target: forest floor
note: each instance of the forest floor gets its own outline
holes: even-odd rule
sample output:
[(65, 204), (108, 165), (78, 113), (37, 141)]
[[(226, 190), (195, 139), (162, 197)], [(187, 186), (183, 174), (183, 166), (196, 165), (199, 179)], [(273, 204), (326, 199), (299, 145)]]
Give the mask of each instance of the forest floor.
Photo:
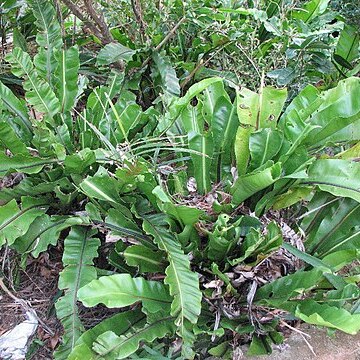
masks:
[[(54, 303), (60, 294), (57, 289), (58, 275), (62, 268), (60, 243), (59, 247), (53, 247), (47, 252), (40, 255), (38, 259), (28, 260), (26, 270), (18, 270), (18, 279), (6, 279), (6, 289), (2, 288), (0, 292), (0, 336), (20, 323), (25, 320), (25, 311), (22, 304), (15, 299), (22, 299), (36, 311), (39, 323), (29, 351), (29, 359), (38, 360), (53, 359), (53, 353), (60, 340), (62, 333), (62, 328), (55, 315)], [(266, 356), (246, 356), (247, 346), (241, 347), (236, 360), (294, 360), (360, 360), (360, 334), (353, 336), (338, 331), (330, 336), (325, 329), (320, 329), (307, 324), (301, 324), (299, 328), (294, 330), (282, 345), (274, 348), (273, 354)], [(80, 310), (82, 319), (86, 327), (91, 327), (110, 314), (103, 307), (98, 307), (93, 310), (83, 308)], [(6, 254), (2, 253), (0, 259), (0, 263), (5, 273), (10, 274), (14, 273), (13, 269), (14, 263), (11, 252)]]
[[(27, 354), (27, 360), (48, 360), (53, 359), (53, 354), (61, 339), (63, 332), (61, 324), (57, 318), (54, 304), (61, 295), (61, 291), (58, 290), (58, 280), (59, 274), (62, 270), (62, 240), (56, 247), (50, 246), (47, 252), (43, 253), (36, 259), (29, 256), (25, 270), (20, 266), (17, 255), (11, 251), (1, 250), (0, 255), (0, 336), (11, 330), (26, 319), (26, 309), (30, 308), (36, 312), (38, 325)], [(91, 328), (106, 318), (116, 313), (119, 309), (109, 309), (104, 306), (100, 305), (90, 309), (85, 307), (78, 303), (80, 317), (85, 329)]]
[[(33, 309), (36, 313), (38, 324), (29, 349), (27, 359), (32, 360), (48, 360), (53, 359), (53, 354), (61, 339), (63, 329), (56, 316), (54, 303), (62, 295), (58, 288), (58, 278), (62, 268), (63, 241), (59, 241), (58, 246), (50, 246), (47, 252), (43, 253), (36, 259), (29, 256), (26, 261), (26, 266), (21, 266), (18, 255), (7, 247), (3, 248), (0, 252), (0, 336), (26, 320), (26, 308)], [(247, 360), (255, 359), (270, 360), (360, 360), (360, 334), (353, 336), (338, 332), (329, 337), (326, 330), (302, 323), (297, 329), (286, 328), (284, 334), (286, 338), (285, 343), (274, 348), (273, 354), (266, 356), (256, 357), (246, 356), (247, 346), (241, 346), (236, 353), (236, 360), (242, 359)], [(118, 311), (118, 309), (108, 309), (102, 305), (89, 309), (84, 307), (79, 303), (79, 314), (85, 329), (91, 328), (104, 319)], [(10, 176), (5, 178), (0, 184), (0, 188), (8, 187), (20, 180)], [(354, 266), (360, 266), (359, 261)]]
[[(59, 294), (58, 291), (58, 275), (62, 268), (61, 257), (61, 253), (54, 248), (50, 251), (40, 255), (39, 258), (28, 261), (26, 269), (19, 269), (19, 271), (14, 271), (17, 265), (11, 252), (7, 253), (3, 252), (0, 261), (4, 275), (5, 273), (4, 282), (0, 291), (0, 336), (6, 332), (13, 329), (17, 325), (26, 320), (23, 300), (32, 309), (35, 311), (38, 319), (38, 326), (34, 336), (35, 338), (29, 350), (30, 358), (35, 360), (52, 359), (52, 353), (60, 340), (62, 329), (60, 324), (56, 317), (54, 303)], [(11, 277), (17, 272), (17, 278)]]

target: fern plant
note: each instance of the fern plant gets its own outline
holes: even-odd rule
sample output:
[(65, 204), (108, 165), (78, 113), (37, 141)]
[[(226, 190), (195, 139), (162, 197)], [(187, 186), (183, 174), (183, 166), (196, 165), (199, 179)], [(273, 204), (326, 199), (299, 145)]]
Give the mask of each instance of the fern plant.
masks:
[[(63, 266), (58, 287), (64, 293), (54, 306), (64, 328), (62, 343), (55, 353), (55, 359), (122, 359), (137, 354), (146, 358), (145, 343), (171, 358), (192, 358), (197, 354), (218, 354), (220, 348), (227, 352), (231, 333), (251, 333), (254, 348), (268, 351), (272, 341), (280, 341), (277, 325), (283, 313), (267, 324), (253, 318), (252, 309), (277, 308), (307, 322), (340, 330), (353, 334), (360, 329), (358, 302), (360, 295), (354, 278), (339, 274), (339, 270), (359, 257), (358, 242), (359, 164), (353, 160), (358, 157), (358, 130), (360, 107), (357, 96), (360, 86), (359, 78), (344, 79), (335, 88), (322, 92), (310, 84), (286, 106), (287, 90), (264, 86), (256, 93), (248, 89), (229, 90), (221, 78), (210, 78), (198, 82), (180, 97), (178, 80), (166, 57), (158, 53), (154, 55), (156, 90), (164, 93), (157, 103), (144, 111), (137, 103), (131, 82), (122, 74), (112, 72), (105, 83), (91, 89), (88, 79), (78, 75), (80, 64), (78, 47), (64, 47), (55, 11), (50, 3), (32, 0), (31, 4), (39, 27), (38, 53), (34, 58), (17, 47), (7, 58), (15, 75), (23, 79), (25, 99), (18, 97), (5, 84), (0, 84), (1, 109), (4, 116), (0, 123), (0, 177), (20, 172), (25, 175), (20, 183), (0, 192), (0, 246), (9, 246), (23, 257), (36, 256), (63, 240), (65, 232)], [(264, 285), (255, 279), (241, 281), (230, 277), (240, 267), (255, 269), (281, 251), (304, 262), (302, 270), (296, 268)], [(301, 226), (307, 235), (304, 252), (292, 245), (274, 216), (270, 222), (265, 216), (294, 205), (302, 220)], [(102, 304), (111, 308), (122, 308), (118, 313), (85, 332), (78, 310), (78, 300), (87, 308)], [(101, 276), (96, 258), (106, 240), (106, 234), (116, 240), (107, 258), (109, 275)], [(336, 142), (344, 148), (330, 156), (326, 150)], [(136, 52), (130, 52), (125, 60), (130, 61)], [(299, 300), (299, 294), (306, 294), (306, 301)], [(104, 52), (100, 52), (98, 61), (104, 61)], [(235, 310), (226, 305), (229, 298)]]

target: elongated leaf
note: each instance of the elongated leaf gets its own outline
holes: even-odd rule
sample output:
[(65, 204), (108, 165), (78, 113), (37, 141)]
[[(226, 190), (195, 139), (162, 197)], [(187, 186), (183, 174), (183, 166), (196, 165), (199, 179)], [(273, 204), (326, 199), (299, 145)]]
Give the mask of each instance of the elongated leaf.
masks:
[(43, 74), (45, 79), (51, 84), (51, 76), (55, 68), (56, 62), (54, 58), (53, 49), (62, 47), (62, 40), (60, 24), (57, 20), (56, 12), (50, 1), (46, 0), (30, 0), (29, 2), (36, 20), (36, 25), (40, 31), (37, 33), (36, 40), (41, 47), (34, 60), (39, 74)]
[(360, 90), (360, 78), (351, 77), (342, 81), (340, 81), (336, 87), (325, 92), (323, 94), (321, 98), (322, 102), (315, 113), (309, 119), (312, 125), (316, 125), (319, 126), (310, 133), (306, 140), (306, 144), (311, 144), (311, 146), (324, 141), (330, 141), (334, 135), (334, 141), (338, 141), (335, 134), (344, 129), (351, 124), (359, 120), (360, 112), (360, 101), (357, 95)]
[(107, 173), (105, 169), (100, 168), (98, 172), (93, 176), (88, 176), (84, 181), (79, 184), (81, 188), (87, 196), (98, 199), (115, 203), (119, 203), (120, 200), (117, 189), (117, 183), (115, 179), (110, 177)]
[(161, 80), (160, 85), (164, 92), (170, 95), (175, 96), (180, 96), (180, 88), (179, 81), (176, 74), (175, 70), (172, 66), (169, 57), (158, 53), (154, 52), (152, 56), (156, 67), (156, 72), (152, 74), (155, 78), (155, 80), (158, 76)]
[(115, 95), (119, 93), (121, 89), (122, 82), (124, 77), (123, 74), (114, 73), (109, 77), (107, 86), (103, 86), (98, 88), (95, 88), (88, 98), (87, 103), (87, 118), (91, 119), (91, 123), (95, 126), (99, 125), (100, 120), (107, 119), (106, 114), (109, 108), (109, 101), (113, 99)]
[(27, 137), (31, 139), (32, 130), (32, 126), (28, 115), (28, 111), (24, 102), (16, 97), (9, 88), (0, 82), (0, 98), (7, 108), (12, 112), (18, 116), (21, 121), (20, 125), (22, 130)]
[[(328, 305), (339, 307), (339, 306), (343, 307), (347, 305), (349, 303), (353, 303), (359, 299), (360, 299), (360, 288), (355, 284), (348, 283), (344, 287), (340, 287), (339, 289), (332, 290), (326, 293), (325, 297), (328, 302)], [(353, 313), (354, 314), (355, 313), (351, 311), (351, 313)]]
[(321, 270), (315, 269), (310, 271), (298, 271), (295, 273), (278, 279), (260, 288), (256, 293), (255, 298), (255, 302), (260, 304), (280, 307), (290, 299), (314, 288), (323, 278), (323, 274)]
[(111, 106), (111, 110), (109, 111), (109, 115), (100, 122), (99, 127), (103, 134), (113, 141), (115, 145), (118, 143), (128, 140), (128, 136), (130, 132), (138, 127), (143, 117), (143, 113), (140, 106), (136, 102), (135, 95), (129, 92), (123, 91), (121, 96), (114, 106)]
[(299, 19), (307, 23), (312, 21), (313, 19), (319, 15), (320, 15), (325, 12), (328, 6), (329, 0), (311, 0), (306, 3), (302, 9), (293, 12), (293, 14), (292, 14), (294, 18)]
[(287, 93), (286, 89), (277, 89), (270, 87), (263, 87), (256, 93), (245, 88), (237, 92), (236, 105), (237, 103), (237, 113), (240, 124), (236, 137), (235, 148), (236, 160), (238, 172), (239, 175), (245, 175), (250, 155), (250, 139), (251, 133), (258, 129), (267, 128), (275, 128), (279, 117), (287, 97)]
[(308, 299), (298, 304), (295, 310), (295, 316), (308, 323), (323, 326), (340, 330), (346, 333), (354, 335), (357, 334), (360, 329), (360, 314), (352, 314), (344, 309), (332, 306), (325, 304), (320, 304), (312, 300)]
[(322, 102), (322, 99), (319, 95), (319, 90), (315, 87), (311, 85), (308, 85), (294, 98), (290, 104), (285, 110), (279, 121), (278, 128), (281, 129), (285, 136), (290, 142), (294, 144), (299, 143), (299, 139), (302, 135), (306, 126), (306, 120), (318, 109)]
[(61, 231), (74, 225), (79, 225), (85, 222), (85, 219), (78, 217), (52, 216), (45, 214), (37, 217), (30, 225), (26, 233), (18, 238), (14, 241), (13, 247), (21, 254), (26, 254), (31, 252), (32, 256), (36, 258), (43, 252), (46, 251), (49, 245), (56, 245), (60, 235)]
[(78, 292), (78, 298), (85, 306), (90, 307), (102, 303), (108, 307), (124, 307), (135, 303), (141, 301), (144, 308), (148, 311), (154, 313), (171, 304), (172, 298), (169, 294), (167, 289), (162, 283), (155, 281), (148, 281), (141, 277), (133, 278), (128, 274), (117, 274), (109, 276), (105, 276), (93, 281), (81, 288)]
[(250, 169), (253, 170), (259, 168), (269, 160), (273, 159), (280, 149), (282, 144), (283, 139), (283, 135), (279, 131), (269, 128), (265, 128), (252, 134), (250, 137), (249, 145), (251, 157)]
[[(270, 19), (277, 16), (281, 8), (282, 0), (275, 0), (268, 4), (267, 5), (266, 12), (266, 16), (264, 20), (266, 20), (266, 18)], [(259, 31), (259, 39), (261, 42), (265, 41), (268, 37), (269, 33), (263, 23), (260, 28)], [(256, 9), (252, 9), (250, 10), (254, 10)]]
[(360, 202), (360, 164), (356, 162), (352, 162), (347, 160), (333, 159), (321, 159), (314, 162), (312, 166), (310, 166), (308, 173), (309, 175), (307, 180), (306, 178), (305, 183), (317, 185), (321, 190), (329, 192), (332, 194), (337, 196), (348, 197)]
[(250, 151), (249, 147), (250, 137), (253, 131), (252, 127), (246, 127), (240, 126), (237, 131), (235, 141), (235, 149), (236, 165), (239, 176), (245, 175), (250, 157)]
[(276, 80), (277, 85), (282, 87), (288, 85), (292, 82), (300, 75), (298, 70), (296, 68), (290, 67), (285, 67), (268, 72), (267, 75), (268, 77)]
[[(25, 36), (23, 34), (20, 30), (19, 28), (13, 28), (13, 41), (14, 47), (19, 47), (24, 51), (28, 52), (28, 49)], [(17, 2), (20, 6), (20, 2), (17, 1)]]
[(224, 260), (231, 251), (235, 246), (239, 240), (241, 233), (241, 229), (239, 226), (242, 220), (242, 217), (233, 223), (230, 223), (230, 217), (225, 214), (221, 214), (215, 222), (213, 231), (209, 235), (209, 239), (207, 249), (207, 255), (210, 260), (214, 260), (219, 261)]
[(193, 133), (201, 134), (203, 133), (204, 125), (204, 117), (202, 114), (201, 103), (198, 103), (195, 107), (190, 104), (181, 112), (180, 118), (180, 122), (182, 126), (183, 126), (186, 133), (195, 132)]
[(335, 53), (340, 56), (346, 61), (350, 63), (355, 60), (359, 59), (359, 42), (360, 36), (356, 28), (345, 23), (343, 30), (341, 31), (339, 39), (337, 44)]
[(167, 276), (165, 281), (170, 287), (170, 292), (175, 298), (172, 307), (172, 316), (178, 316), (179, 326), (186, 319), (193, 323), (197, 323), (197, 318), (200, 313), (200, 304), (202, 295), (198, 287), (198, 280), (197, 275), (190, 270), (190, 262), (181, 249), (180, 244), (177, 242), (175, 237), (166, 230), (164, 221), (166, 218), (160, 215), (149, 217), (144, 221), (144, 229), (148, 234), (152, 235), (159, 248), (167, 253), (168, 259), (170, 264), (166, 270)]
[(224, 81), (220, 78), (216, 77), (214, 78), (205, 79), (191, 86), (188, 90), (185, 95), (173, 103), (169, 109), (171, 114), (171, 119), (173, 119), (177, 118), (182, 110), (187, 107), (187, 106), (194, 97), (198, 95), (207, 88), (212, 85), (216, 83)]
[(76, 345), (70, 354), (67, 360), (81, 360), (85, 358), (89, 360), (96, 359), (98, 355), (92, 350), (92, 346), (98, 336), (108, 331), (111, 331), (119, 336), (125, 334), (135, 326), (145, 326), (145, 315), (138, 309), (133, 309), (133, 310), (120, 313), (106, 319), (91, 329), (88, 330), (80, 336), (76, 343)]
[(73, 174), (85, 174), (90, 166), (96, 162), (96, 156), (95, 151), (88, 149), (90, 148), (86, 148), (82, 150), (67, 156), (66, 157), (63, 164), (65, 168), (66, 174), (72, 175)]
[(309, 209), (314, 212), (304, 219), (302, 226), (305, 230), (307, 237), (305, 244), (307, 251), (322, 257), (335, 251), (351, 249), (356, 250), (360, 244), (360, 232), (357, 225), (360, 214), (360, 203), (348, 198), (339, 199), (328, 204), (328, 196), (322, 196), (321, 202), (315, 198), (309, 205)]
[(289, 189), (286, 193), (280, 195), (275, 198), (272, 207), (274, 210), (278, 210), (286, 208), (288, 208), (292, 205), (297, 203), (305, 199), (309, 199), (311, 197), (312, 189), (311, 187), (294, 187)]
[(4, 121), (0, 121), (0, 141), (5, 149), (8, 149), (13, 155), (20, 154), (29, 154), (29, 152), (25, 144), (22, 139), (18, 137), (14, 130), (10, 125), (9, 123)]
[(130, 61), (132, 57), (135, 53), (135, 51), (118, 43), (110, 43), (101, 49), (97, 57), (97, 64), (101, 66), (102, 65), (107, 65), (111, 64), (120, 60)]
[(55, 304), (57, 315), (61, 321), (65, 330), (62, 344), (55, 353), (55, 360), (66, 359), (75, 346), (76, 341), (80, 336), (83, 331), (83, 327), (78, 316), (77, 299), (76, 295), (79, 289), (97, 277), (96, 270), (93, 266), (93, 258), (97, 256), (97, 249), (100, 244), (100, 240), (92, 237), (96, 232), (88, 227), (74, 226), (64, 242), (64, 251), (63, 258), (64, 270), (60, 273), (59, 282), (59, 289), (65, 290), (65, 294)]
[(359, 260), (360, 258), (360, 250), (356, 249), (351, 249), (353, 250), (342, 250), (333, 252), (322, 259), (322, 262), (326, 264), (334, 269), (334, 271), (338, 271), (348, 264), (352, 264), (355, 260)]
[(264, 237), (259, 230), (252, 228), (241, 245), (240, 248), (241, 256), (233, 260), (229, 261), (233, 266), (239, 264), (245, 260), (250, 259), (253, 261), (250, 263), (256, 263), (260, 261), (269, 253), (277, 249), (281, 246), (283, 241), (281, 229), (272, 221), (267, 227), (267, 232)]
[(169, 111), (165, 115), (159, 122), (157, 127), (156, 132), (161, 134), (166, 132), (170, 135), (182, 135), (181, 124), (178, 118), (183, 110), (187, 107), (191, 100), (198, 95), (208, 87), (216, 83), (223, 81), (220, 77), (205, 79), (191, 86), (183, 97), (174, 100), (169, 107)]
[(264, 189), (271, 185), (280, 178), (282, 168), (281, 163), (277, 163), (263, 170), (239, 177), (231, 189), (231, 192), (233, 196), (232, 202), (235, 204), (239, 204), (251, 196), (259, 191)]
[(349, 70), (353, 70), (353, 68), (352, 64), (347, 61), (346, 59), (341, 56), (337, 54), (334, 54), (333, 57), (336, 62), (343, 67)]
[(134, 245), (126, 248), (123, 254), (126, 262), (130, 266), (137, 266), (140, 273), (149, 272), (154, 273), (158, 272), (162, 272), (165, 270), (165, 266), (164, 257), (163, 253), (153, 251), (146, 247), (142, 245)]
[(171, 199), (160, 186), (156, 186), (152, 192), (159, 199), (161, 203), (159, 206), (162, 211), (178, 220), (182, 225), (193, 225), (198, 222), (200, 218), (205, 213), (201, 210), (197, 209), (193, 207), (189, 207), (184, 205), (177, 205), (173, 203)]
[(358, 143), (346, 150), (340, 153), (338, 153), (335, 157), (340, 159), (353, 160), (360, 158), (360, 140)]
[(282, 247), (301, 260), (317, 269), (321, 270), (327, 273), (335, 272), (334, 271), (334, 269), (319, 259), (303, 251), (298, 250), (297, 248), (288, 243), (283, 243)]
[(143, 227), (146, 232), (154, 237), (155, 243), (167, 254), (169, 265), (166, 270), (166, 274), (165, 283), (169, 285), (170, 293), (174, 298), (171, 307), (171, 315), (177, 317), (175, 324), (177, 325), (179, 335), (183, 337), (184, 347), (186, 351), (194, 340), (189, 328), (188, 322), (195, 324), (201, 311), (201, 304), (202, 294), (199, 288), (199, 282), (197, 274), (191, 271), (189, 259), (183, 252), (179, 243), (174, 235), (165, 227), (167, 218), (162, 215), (155, 215), (149, 216), (144, 220)]
[(270, 355), (272, 351), (271, 344), (269, 337), (270, 336), (263, 336), (259, 335), (261, 336), (253, 336), (251, 343), (249, 346), (249, 349), (247, 353), (248, 357), (249, 356)]
[(201, 155), (191, 154), (192, 161), (194, 166), (194, 176), (196, 180), (197, 186), (199, 193), (203, 194), (209, 192), (211, 188), (211, 184), (210, 171), (213, 153), (213, 140), (210, 134), (206, 134), (202, 135), (194, 133), (189, 133), (189, 149), (196, 151)]
[(213, 161), (214, 165), (213, 171), (215, 171), (215, 178), (218, 182), (222, 179), (226, 172), (230, 174), (230, 170), (232, 162), (234, 141), (239, 123), (236, 104), (232, 104), (226, 97), (220, 97), (216, 102), (213, 115), (211, 122), (211, 130), (214, 146), (214, 154), (220, 154), (216, 156)]
[(21, 207), (18, 206), (16, 200), (12, 200), (6, 204), (0, 207), (0, 247), (5, 243), (12, 245), (17, 238), (25, 234), (34, 220), (39, 216), (45, 213), (48, 206), (48, 200), (44, 198), (21, 197)]
[[(157, 249), (156, 245), (154, 245), (150, 237), (144, 235), (140, 229), (132, 219), (132, 215), (127, 213), (128, 210), (123, 212), (121, 208), (118, 204), (117, 209), (110, 209), (106, 218), (104, 225), (110, 229), (114, 235), (127, 236), (135, 239), (139, 241), (143, 245), (153, 250)], [(95, 224), (99, 224), (103, 223), (93, 220)]]
[(104, 359), (108, 360), (117, 359), (122, 359), (126, 358), (137, 350), (141, 342), (146, 341), (144, 342), (152, 343), (157, 338), (163, 338), (165, 335), (174, 333), (175, 328), (172, 317), (166, 316), (168, 317), (160, 317), (154, 322), (147, 324), (142, 327), (134, 325), (132, 331), (124, 335), (117, 336), (113, 331), (108, 331), (99, 336), (96, 340), (93, 346), (93, 350)]
[(52, 117), (59, 112), (60, 108), (59, 101), (50, 87), (48, 83), (39, 78), (34, 68), (29, 55), (21, 50), (20, 48), (16, 48), (6, 56), (6, 60), (12, 65), (12, 70), (13, 74), (19, 77), (25, 77), (25, 81), (23, 85), (26, 92), (26, 98), (28, 102), (36, 108), (39, 112), (44, 113)]
[(258, 94), (251, 91), (245, 88), (237, 92), (237, 97), (238, 115), (240, 123), (244, 125), (251, 125), (253, 128), (258, 129), (266, 127), (274, 128), (282, 110), (287, 97), (287, 93), (286, 89), (277, 89), (270, 87), (265, 87), (260, 90)]
[(224, 97), (225, 99), (230, 100), (228, 95), (224, 88), (224, 82), (217, 82), (204, 89), (203, 95), (199, 97), (203, 105), (202, 113), (208, 124), (211, 124), (214, 114), (215, 109), (215, 105), (220, 97)]
[(55, 52), (55, 58), (57, 61), (57, 68), (55, 69), (56, 87), (56, 93), (59, 100), (60, 101), (61, 111), (62, 112), (70, 111), (74, 105), (78, 91), (78, 72), (80, 64), (79, 61), (79, 52), (77, 47), (72, 47), (66, 50), (59, 50)]
[(60, 161), (53, 159), (42, 159), (42, 158), (19, 154), (12, 157), (7, 157), (4, 153), (0, 153), (0, 177), (4, 176), (9, 172), (20, 172), (28, 174), (32, 174), (40, 172), (43, 167), (50, 164), (58, 163)]
[[(125, 228), (129, 230), (129, 234), (131, 234), (131, 231), (136, 232), (141, 235), (141, 230), (133, 220), (133, 215), (127, 208), (119, 207), (116, 209), (109, 209), (108, 214), (106, 218), (106, 223), (110, 225), (112, 225), (116, 227)], [(116, 234), (116, 229), (115, 227), (113, 233)]]

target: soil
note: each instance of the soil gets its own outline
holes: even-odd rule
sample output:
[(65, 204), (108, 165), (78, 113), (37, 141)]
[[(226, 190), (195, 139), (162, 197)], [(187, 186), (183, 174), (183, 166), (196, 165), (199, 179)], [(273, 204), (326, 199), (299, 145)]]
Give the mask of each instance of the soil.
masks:
[(301, 360), (360, 360), (360, 333), (354, 336), (343, 333), (339, 331), (332, 335), (328, 335), (326, 329), (321, 329), (311, 325), (306, 324), (302, 324), (299, 329), (305, 334), (298, 332), (293, 332), (289, 338), (282, 345), (277, 348), (275, 348), (272, 354), (267, 356), (242, 356), (242, 360)]
[[(39, 325), (31, 346), (29, 359), (38, 360), (53, 359), (53, 353), (61, 338), (62, 332), (62, 327), (55, 315), (54, 303), (60, 294), (57, 289), (58, 275), (62, 268), (61, 261), (61, 248), (52, 247), (49, 251), (40, 255), (38, 259), (28, 258), (26, 270), (21, 269), (16, 261), (17, 257), (14, 253), (1, 251), (0, 258), (1, 269), (4, 275), (4, 283), (13, 296), (26, 301), (36, 312), (39, 318)], [(338, 331), (332, 336), (327, 335), (327, 331), (307, 324), (302, 324), (298, 330), (292, 332), (282, 345), (274, 348), (273, 354), (266, 356), (246, 356), (246, 347), (241, 347), (237, 359), (252, 360), (294, 360), (360, 360), (360, 334), (353, 336), (342, 333)], [(0, 294), (0, 335), (13, 328), (18, 324), (25, 320), (23, 307), (1, 289)], [(119, 310), (114, 309), (110, 310), (100, 306), (92, 309), (87, 309), (80, 306), (80, 315), (86, 329), (92, 327), (106, 317)]]
[[(62, 325), (56, 317), (56, 313), (54, 305), (61, 293), (58, 289), (58, 278), (62, 268), (62, 240), (57, 247), (50, 247), (46, 253), (42, 253), (36, 260), (29, 255), (26, 265), (26, 269), (21, 268), (19, 262), (19, 256), (10, 251), (0, 251), (0, 275), (6, 288), (0, 286), (0, 336), (25, 320), (25, 310), (23, 306), (20, 302), (15, 300), (15, 298), (23, 300), (33, 309), (35, 310), (39, 320), (37, 331), (31, 342), (28, 352), (28, 356), (27, 360), (48, 360), (53, 359), (53, 352), (60, 343), (63, 332)], [(83, 325), (86, 330), (93, 327), (106, 318), (118, 313), (119, 309), (109, 309), (102, 305), (91, 308), (86, 308), (78, 302), (79, 316)]]
[(22, 304), (14, 299), (14, 297), (25, 301), (31, 308), (35, 310), (39, 320), (39, 325), (29, 350), (30, 355), (29, 359), (39, 360), (48, 359), (53, 359), (52, 354), (54, 349), (60, 341), (62, 331), (62, 327), (55, 315), (55, 311), (54, 304), (59, 294), (57, 289), (58, 275), (62, 268), (61, 259), (61, 253), (54, 248), (50, 251), (41, 255), (36, 259), (28, 258), (26, 269), (19, 267), (18, 259), (13, 252), (6, 253), (3, 251), (0, 255), (0, 263), (2, 267), (4, 285), (5, 285), (10, 293), (9, 295), (1, 288), (0, 293), (0, 336), (4, 333), (12, 329), (18, 324), (25, 320), (25, 310)]

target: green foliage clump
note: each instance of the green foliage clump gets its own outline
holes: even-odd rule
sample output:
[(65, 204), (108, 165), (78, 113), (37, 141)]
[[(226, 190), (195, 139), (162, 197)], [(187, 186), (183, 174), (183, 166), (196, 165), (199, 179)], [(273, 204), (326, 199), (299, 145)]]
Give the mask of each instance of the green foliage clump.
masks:
[[(138, 48), (114, 31), (115, 41), (102, 47), (90, 69), (86, 59), (88, 49), (70, 44), (67, 35), (63, 36), (57, 13), (50, 3), (33, 0), (29, 2), (38, 29), (35, 56), (16, 46), (6, 57), (12, 73), (22, 84), (23, 98), (4, 83), (0, 83), (0, 177), (23, 173), (23, 181), (0, 192), (0, 245), (16, 250), (24, 265), (28, 256), (36, 257), (64, 239), (63, 266), (58, 282), (62, 295), (54, 306), (64, 329), (62, 343), (55, 352), (55, 359), (191, 358), (211, 355), (230, 359), (233, 334), (243, 340), (251, 338), (250, 354), (271, 352), (271, 344), (282, 342), (279, 322), (297, 319), (353, 334), (360, 330), (358, 275), (341, 273), (344, 267), (360, 257), (359, 246), (359, 166), (360, 80), (354, 76), (358, 67), (358, 37), (349, 42), (353, 29), (344, 23), (333, 53), (317, 56), (333, 63), (331, 88), (325, 89), (309, 84), (296, 94), (266, 84), (265, 74), (260, 76), (259, 89), (241, 87), (239, 82), (221, 69), (202, 73), (180, 86), (196, 65), (194, 61), (204, 49), (194, 38), (184, 54), (174, 45), (152, 51), (144, 45)], [(197, 8), (187, 31), (198, 25), (208, 36), (207, 22), (215, 20), (231, 32), (238, 23), (251, 28), (255, 19), (259, 26), (253, 28), (264, 59), (272, 53), (264, 44), (274, 46), (282, 36), (302, 27), (297, 46), (290, 44), (286, 51), (300, 52), (306, 63), (314, 54), (307, 49), (311, 43), (322, 49), (313, 21), (326, 18), (327, 2), (311, 0), (303, 9), (287, 9), (281, 13), (271, 7), (262, 9), (218, 6), (212, 14), (205, 8)], [(120, 311), (85, 332), (79, 314), (79, 300), (86, 308), (102, 304)], [(228, 39), (226, 34), (221, 45), (213, 38), (215, 48), (228, 42), (234, 47), (239, 38)], [(267, 320), (259, 320), (272, 309), (282, 310)], [(268, 272), (277, 261), (287, 270)], [(286, 212), (297, 218), (288, 222), (280, 218)], [(186, 64), (179, 59), (184, 55), (193, 59)], [(278, 14), (286, 15), (278, 29)], [(278, 82), (285, 70), (276, 69)], [(304, 243), (294, 231), (303, 231)], [(97, 260), (98, 255), (106, 259), (106, 264)]]

